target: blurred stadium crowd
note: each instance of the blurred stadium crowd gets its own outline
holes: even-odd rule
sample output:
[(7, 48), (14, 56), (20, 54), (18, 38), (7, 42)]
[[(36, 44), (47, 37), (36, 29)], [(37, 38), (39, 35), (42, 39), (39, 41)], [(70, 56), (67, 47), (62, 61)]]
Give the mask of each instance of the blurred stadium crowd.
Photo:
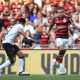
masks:
[[(62, 14), (68, 15), (72, 20), (75, 26), (76, 27), (72, 27), (71, 25), (72, 31), (73, 29), (73, 34), (69, 36), (69, 40), (71, 40), (69, 44), (69, 49), (80, 49), (80, 3), (78, 3), (77, 8), (74, 1), (75, 0), (67, 1), (69, 0), (65, 0), (63, 1), (59, 0), (60, 2), (57, 1), (55, 4), (52, 2), (46, 3), (45, 0), (42, 0), (42, 5), (41, 7), (32, 0), (28, 3), (26, 5), (23, 1), (23, 3), (17, 2), (18, 3), (13, 2), (10, 4), (11, 3), (7, 0), (6, 0), (4, 4), (1, 0), (0, 5), (0, 34), (4, 29), (8, 30), (14, 25), (18, 23), (18, 20), (22, 17), (24, 17), (26, 20), (26, 25), (24, 30), (26, 34), (27, 35), (33, 38), (36, 42), (37, 43), (31, 42), (24, 37), (23, 39), (21, 35), (15, 40), (15, 45), (16, 43), (19, 47), (27, 49), (57, 49), (55, 42), (55, 36), (56, 36), (53, 29), (50, 32), (49, 30), (52, 19), (56, 16), (57, 16), (57, 15), (56, 11), (59, 6), (64, 8), (65, 12)], [(0, 47), (2, 50), (2, 44), (1, 46), (2, 40), (0, 43)]]

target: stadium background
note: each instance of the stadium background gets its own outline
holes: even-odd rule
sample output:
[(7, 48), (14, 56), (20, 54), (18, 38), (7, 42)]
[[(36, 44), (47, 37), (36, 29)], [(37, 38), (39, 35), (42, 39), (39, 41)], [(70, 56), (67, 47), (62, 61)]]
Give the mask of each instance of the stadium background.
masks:
[[(0, 80), (19, 80), (17, 79), (23, 80), (28, 79), (26, 80), (53, 80), (51, 79), (56, 80), (79, 80), (80, 78), (79, 74), (80, 76), (80, 50), (69, 50), (67, 51), (65, 56), (64, 58), (64, 62), (63, 62), (65, 66), (66, 67), (69, 75), (64, 75), (62, 76), (58, 75), (54, 75), (58, 73), (57, 72), (58, 67), (57, 69), (58, 65), (55, 69), (56, 70), (52, 70), (50, 67), (52, 66), (50, 66), (52, 58), (53, 58), (57, 55), (58, 51), (59, 50), (22, 50), (25, 54), (26, 59), (25, 60), (25, 67), (26, 71), (28, 71), (31, 75), (32, 73), (32, 76), (25, 78), (27, 77), (21, 77), (14, 75), (13, 74), (18, 74), (18, 57), (15, 64), (13, 67), (4, 68), (1, 73), (2, 75), (1, 77), (0, 75)], [(6, 59), (7, 61), (7, 57), (4, 50), (0, 50), (0, 64), (4, 62)], [(27, 3), (31, 0), (24, 0), (25, 3)], [(73, 0), (75, 1), (75, 5), (77, 6), (77, 0)], [(54, 1), (52, 0), (46, 0), (47, 2), (52, 1)], [(15, 2), (19, 1), (23, 1), (21, 0), (15, 0), (15, 1)], [(5, 76), (9, 74), (10, 74), (10, 76)], [(44, 74), (48, 74), (49, 75), (44, 75)], [(10, 2), (14, 1), (14, 0), (10, 0), (12, 1)], [(0, 1), (4, 1), (2, 0), (0, 0)], [(34, 0), (36, 1), (38, 0)], [(39, 5), (41, 5), (40, 3)], [(55, 1), (57, 0), (54, 0)], [(12, 74), (12, 77), (11, 75)], [(36, 76), (36, 79), (35, 78)]]
[[(58, 51), (59, 50), (22, 50), (25, 54), (25, 70), (29, 72), (31, 74), (51, 74), (49, 75), (53, 74), (57, 74), (58, 65), (54, 70), (52, 70), (50, 64), (51, 66), (51, 60), (57, 55)], [(65, 66), (67, 69), (67, 74), (78, 74), (79, 76), (80, 72), (80, 66), (79, 68), (80, 64), (80, 53), (79, 55), (80, 51), (80, 50), (68, 50), (66, 53), (65, 57), (64, 58), (64, 62), (63, 62)], [(18, 72), (18, 60), (17, 58), (16, 63), (15, 65), (11, 67), (5, 68), (2, 70), (2, 74), (17, 74)], [(7, 58), (7, 57), (4, 50), (0, 50), (0, 64), (4, 62)]]
[[(18, 57), (15, 64), (13, 67), (8, 66), (10, 67), (6, 68), (4, 68), (1, 73), (0, 78), (0, 80), (20, 80), (18, 79), (23, 80), (79, 80), (80, 78), (80, 53), (79, 55), (80, 51), (80, 50), (68, 50), (66, 53), (65, 58), (64, 56), (64, 61), (63, 63), (67, 69), (67, 71), (68, 71), (66, 75), (58, 75), (57, 73), (58, 65), (53, 71), (50, 67), (52, 66), (50, 66), (52, 58), (53, 58), (57, 55), (58, 51), (59, 50), (22, 50), (25, 54), (25, 70), (31, 74), (30, 76), (20, 76), (16, 75), (18, 74)], [(5, 53), (4, 50), (0, 50), (0, 64), (6, 60), (7, 58)]]
[[(56, 5), (56, 3), (62, 1), (66, 1), (64, 0), (34, 0), (34, 2), (40, 5), (40, 7), (42, 2), (40, 1), (44, 1), (48, 3), (50, 2), (54, 2)], [(6, 1), (10, 1), (11, 3), (14, 2), (20, 2), (24, 1), (25, 3), (29, 3), (31, 1), (29, 0), (0, 0), (1, 1), (5, 2)], [(68, 1), (74, 1), (75, 3), (76, 6), (78, 1), (79, 3), (80, 1), (80, 0), (65, 0)]]

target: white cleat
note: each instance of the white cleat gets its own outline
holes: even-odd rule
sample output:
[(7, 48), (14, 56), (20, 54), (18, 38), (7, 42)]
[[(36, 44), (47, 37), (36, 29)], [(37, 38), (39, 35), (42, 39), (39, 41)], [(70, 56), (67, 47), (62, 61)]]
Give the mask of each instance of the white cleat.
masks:
[(31, 74), (28, 73), (23, 71), (18, 73), (20, 74), (18, 75), (23, 76), (27, 76)]
[(51, 69), (53, 69), (56, 63), (56, 59), (52, 59), (51, 65)]
[(67, 73), (66, 68), (61, 64), (58, 70), (58, 73), (61, 75), (63, 75)]

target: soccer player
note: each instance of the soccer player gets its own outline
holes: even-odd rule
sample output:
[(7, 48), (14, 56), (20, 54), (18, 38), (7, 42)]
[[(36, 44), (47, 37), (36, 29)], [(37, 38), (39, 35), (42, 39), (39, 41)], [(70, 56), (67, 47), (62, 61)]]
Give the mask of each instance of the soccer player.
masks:
[[(57, 55), (56, 59), (53, 59), (52, 61), (52, 65), (51, 63), (52, 69), (57, 62), (59, 65), (58, 73), (61, 74), (65, 74), (67, 72), (65, 67), (64, 67), (62, 63), (64, 55), (65, 55), (66, 51), (66, 50), (68, 47), (68, 36), (69, 38), (68, 32), (69, 26), (71, 23), (71, 22), (70, 18), (66, 16), (63, 8), (59, 7), (58, 6), (57, 15), (55, 18), (53, 18), (52, 22), (51, 27), (53, 27), (54, 30), (56, 35), (56, 40), (55, 41), (57, 46), (59, 50), (59, 54)], [(51, 28), (49, 29), (51, 30)]]
[[(14, 25), (6, 34), (2, 43), (3, 47), (6, 52), (8, 57), (9, 57), (9, 60), (5, 61), (4, 63), (0, 65), (0, 70), (3, 68), (15, 63), (16, 59), (16, 57), (15, 59), (16, 55), (19, 57), (19, 75), (30, 75), (25, 72), (23, 66), (24, 68), (24, 55), (22, 51), (17, 47), (18, 46), (14, 44), (14, 40), (21, 34), (24, 36), (26, 36), (24, 32), (24, 28), (26, 21), (24, 18), (22, 18), (19, 20), (19, 24)], [(0, 38), (3, 37), (1, 34)], [(3, 32), (3, 36), (4, 34), (6, 32)]]

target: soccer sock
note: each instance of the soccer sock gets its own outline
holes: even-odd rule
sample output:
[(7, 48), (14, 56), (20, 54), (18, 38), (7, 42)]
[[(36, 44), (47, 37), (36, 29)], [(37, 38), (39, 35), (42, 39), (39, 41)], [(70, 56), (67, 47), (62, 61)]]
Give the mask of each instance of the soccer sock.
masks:
[(6, 67), (11, 64), (10, 60), (5, 61), (1, 66), (0, 64), (0, 69), (4, 68), (5, 67)]
[(56, 60), (59, 64), (62, 63), (64, 54), (66, 53), (66, 50), (61, 50), (60, 49), (59, 54), (56, 59)]
[(22, 72), (24, 69), (24, 59), (25, 58), (21, 57), (19, 59), (19, 72)]

